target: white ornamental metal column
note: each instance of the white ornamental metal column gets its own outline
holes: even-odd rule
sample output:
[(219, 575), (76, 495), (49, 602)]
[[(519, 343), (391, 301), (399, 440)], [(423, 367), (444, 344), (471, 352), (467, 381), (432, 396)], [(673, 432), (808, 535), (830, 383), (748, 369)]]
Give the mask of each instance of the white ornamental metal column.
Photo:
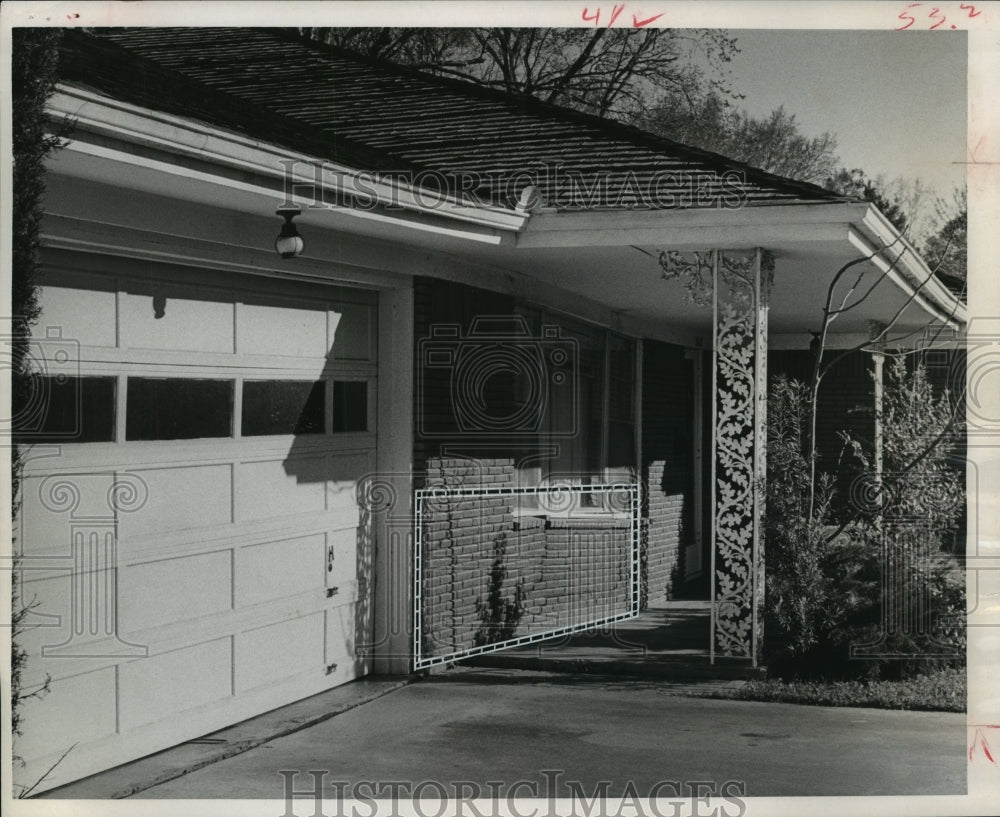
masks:
[(696, 252), (662, 251), (658, 256), (663, 279), (681, 281), (692, 304), (713, 309), (712, 488), (711, 571), (712, 613), (710, 654), (713, 664), (717, 656), (749, 659), (755, 667), (760, 661), (763, 632), (765, 480), (766, 476), (767, 340), (768, 294), (773, 276), (773, 257), (764, 249)]
[(766, 466), (767, 334), (768, 292), (773, 274), (773, 260), (769, 253), (759, 248), (749, 251), (717, 251), (713, 252), (713, 353), (712, 536), (712, 626), (711, 661), (720, 656), (750, 659), (754, 667), (759, 664), (763, 632), (762, 610), (764, 587), (764, 519)]

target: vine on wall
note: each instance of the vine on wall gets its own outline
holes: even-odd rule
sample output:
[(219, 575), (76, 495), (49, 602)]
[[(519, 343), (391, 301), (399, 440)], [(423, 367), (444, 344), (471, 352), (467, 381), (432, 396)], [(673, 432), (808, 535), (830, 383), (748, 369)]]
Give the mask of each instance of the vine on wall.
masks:
[[(33, 367), (29, 349), (31, 329), (40, 315), (36, 277), (38, 266), (39, 234), (42, 217), (46, 158), (63, 145), (62, 138), (69, 130), (69, 122), (53, 127), (46, 117), (45, 106), (55, 87), (58, 74), (59, 48), (62, 32), (57, 29), (14, 28), (12, 32), (12, 146), (13, 150), (12, 265), (12, 309), (7, 364), (11, 370), (12, 430), (16, 435), (20, 419), (14, 407), (29, 405), (32, 389), (38, 387), (32, 377)], [(21, 735), (21, 705), (26, 698), (43, 694), (48, 684), (28, 695), (21, 689), (21, 674), (28, 655), (17, 639), (31, 605), (22, 599), (19, 583), (19, 562), (15, 546), (12, 576), (12, 637), (11, 682), (12, 726), (14, 736)], [(16, 446), (11, 448), (11, 519), (16, 520), (19, 507), (18, 490), (22, 467), (22, 458)]]

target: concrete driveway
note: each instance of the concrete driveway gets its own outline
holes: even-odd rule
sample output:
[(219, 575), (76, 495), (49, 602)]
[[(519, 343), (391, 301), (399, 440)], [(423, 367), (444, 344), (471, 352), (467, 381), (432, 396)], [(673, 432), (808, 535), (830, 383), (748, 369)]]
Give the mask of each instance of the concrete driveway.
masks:
[(966, 717), (960, 714), (768, 704), (687, 697), (659, 683), (479, 669), (450, 671), (412, 684), (325, 721), (138, 793), (139, 798), (252, 798), (285, 799), (289, 786), (304, 794), (303, 813), (313, 814), (310, 792), (321, 782), (324, 798), (348, 795), (365, 798), (542, 797), (661, 796), (918, 795), (966, 793)]

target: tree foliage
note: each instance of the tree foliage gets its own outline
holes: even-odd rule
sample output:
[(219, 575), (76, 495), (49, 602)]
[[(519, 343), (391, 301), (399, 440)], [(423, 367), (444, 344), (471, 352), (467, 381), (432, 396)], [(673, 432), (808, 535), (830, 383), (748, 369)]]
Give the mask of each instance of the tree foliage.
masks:
[(900, 200), (885, 190), (884, 180), (875, 179), (866, 174), (864, 170), (857, 168), (851, 169), (841, 168), (826, 180), (824, 186), (833, 191), (867, 201), (875, 204), (900, 233), (905, 233), (909, 223), (909, 219)]
[(967, 228), (968, 216), (967, 193), (965, 187), (954, 191), (952, 201), (947, 204), (939, 200), (937, 207), (937, 218), (940, 226), (925, 241), (922, 248), (923, 253), (929, 265), (948, 283), (961, 287), (967, 279)]
[(802, 181), (820, 183), (833, 174), (838, 163), (836, 138), (828, 132), (815, 137), (804, 136), (794, 115), (779, 107), (763, 118), (753, 117), (720, 94), (710, 93), (693, 100), (673, 91), (637, 117), (636, 124), (645, 129), (682, 143), (721, 154), (767, 172)]
[(301, 30), (309, 38), (393, 62), (468, 81), (516, 95), (562, 105), (603, 116), (631, 118), (654, 97), (670, 93), (693, 102), (699, 95), (711, 92), (727, 98), (734, 96), (729, 88), (727, 65), (738, 51), (736, 40), (720, 30), (633, 29), (598, 27), (593, 29), (525, 28), (314, 28)]

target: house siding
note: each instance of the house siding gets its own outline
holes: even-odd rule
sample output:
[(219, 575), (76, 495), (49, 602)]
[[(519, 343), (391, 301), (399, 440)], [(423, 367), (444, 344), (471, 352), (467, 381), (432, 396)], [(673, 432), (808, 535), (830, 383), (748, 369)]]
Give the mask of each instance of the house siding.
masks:
[(693, 463), (693, 381), (690, 364), (681, 346), (646, 340), (643, 345), (642, 386), (642, 479), (644, 486), (644, 514), (648, 519), (644, 540), (644, 565), (643, 600), (645, 604), (669, 600), (684, 577), (684, 549), (691, 541), (691, 506)]
[[(859, 462), (847, 451), (839, 433), (846, 432), (870, 448), (874, 432), (874, 388), (872, 376), (872, 358), (869, 353), (859, 351), (850, 353), (833, 365), (821, 384), (819, 393), (816, 436), (819, 471), (836, 474), (834, 508), (837, 513), (849, 510), (852, 483), (864, 472)], [(770, 381), (780, 375), (809, 384), (813, 374), (814, 356), (810, 350), (772, 350), (767, 357)], [(840, 353), (835, 350), (826, 354), (828, 358)]]
[[(427, 469), (429, 459), (448, 453), (468, 457), (492, 459), (499, 455), (508, 456), (512, 453), (502, 435), (494, 440), (480, 440), (464, 432), (455, 419), (452, 370), (445, 366), (427, 365), (428, 343), (434, 341), (436, 331), (443, 327), (455, 327), (458, 333), (453, 340), (445, 339), (439, 345), (456, 347), (469, 336), (475, 317), (514, 315), (515, 302), (511, 296), (450, 281), (417, 276), (413, 279), (414, 295), (414, 387), (413, 413), (414, 429), (413, 472), (418, 482)], [(502, 416), (504, 407), (493, 405)]]

